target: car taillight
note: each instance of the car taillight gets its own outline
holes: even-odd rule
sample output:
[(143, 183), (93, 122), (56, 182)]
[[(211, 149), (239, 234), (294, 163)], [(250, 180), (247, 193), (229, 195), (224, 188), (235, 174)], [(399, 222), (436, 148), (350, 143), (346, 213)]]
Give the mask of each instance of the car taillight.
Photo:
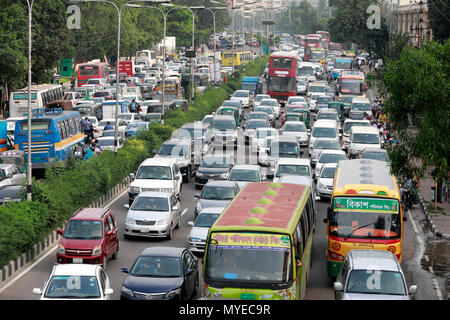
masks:
[(331, 260), (339, 261), (343, 262), (345, 257), (342, 255), (338, 253), (334, 252), (330, 250), (328, 250), (328, 258)]

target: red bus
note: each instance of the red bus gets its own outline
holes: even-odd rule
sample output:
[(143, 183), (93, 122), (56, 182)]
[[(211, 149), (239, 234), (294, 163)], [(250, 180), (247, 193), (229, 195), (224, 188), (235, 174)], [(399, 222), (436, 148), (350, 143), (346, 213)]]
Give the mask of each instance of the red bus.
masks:
[(342, 44), (338, 43), (334, 43), (330, 42), (328, 48), (331, 53), (335, 52), (336, 54), (339, 53), (339, 56), (341, 54), (342, 50)]
[(330, 41), (330, 35), (328, 31), (316, 31), (316, 34), (321, 36), (322, 47), (325, 49), (328, 48)]
[(269, 61), (269, 66), (267, 84), (267, 93), (273, 98), (278, 100), (278, 102), (284, 104), (287, 100), (289, 96), (296, 96), (297, 74), (297, 56), (296, 52), (276, 52), (271, 54)]
[(321, 48), (322, 46), (321, 39), (321, 35), (315, 34), (307, 34), (305, 38), (305, 47), (310, 47)]
[(86, 63), (78, 65), (78, 72), (77, 79), (78, 87), (87, 83), (89, 79), (94, 79), (103, 78), (107, 82), (109, 82), (108, 63), (104, 62), (97, 62), (93, 63)]

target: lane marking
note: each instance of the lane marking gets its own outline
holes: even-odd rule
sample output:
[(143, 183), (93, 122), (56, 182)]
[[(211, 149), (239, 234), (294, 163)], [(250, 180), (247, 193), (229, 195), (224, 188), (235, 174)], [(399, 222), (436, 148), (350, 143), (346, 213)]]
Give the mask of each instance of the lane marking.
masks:
[(438, 298), (439, 300), (443, 300), (443, 298), (440, 288), (436, 279), (437, 278), (432, 277), (434, 278), (432, 279), (435, 287), (436, 293), (437, 291)]
[(182, 211), (181, 216), (182, 216), (189, 210), (186, 208)]
[(423, 241), (421, 237), (419, 235), (419, 231), (417, 226), (416, 225), (415, 221), (413, 219), (409, 209), (407, 211), (408, 219), (411, 221), (414, 232), (417, 234), (417, 238), (416, 236), (418, 242), (423, 245)]

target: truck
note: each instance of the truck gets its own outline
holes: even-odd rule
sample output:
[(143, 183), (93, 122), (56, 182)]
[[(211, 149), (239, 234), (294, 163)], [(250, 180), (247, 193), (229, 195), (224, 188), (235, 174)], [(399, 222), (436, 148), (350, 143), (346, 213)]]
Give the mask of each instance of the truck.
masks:
[(133, 77), (135, 72), (134, 63), (134, 61), (130, 61), (119, 61), (119, 74), (122, 73), (126, 73), (127, 75), (127, 77)]
[[(102, 104), (102, 119), (110, 119), (115, 118), (116, 112), (116, 102), (115, 100), (111, 100), (109, 101), (104, 101)], [(128, 101), (124, 100), (120, 100), (119, 99), (118, 104), (119, 113), (127, 113), (129, 112), (128, 107)]]
[[(178, 49), (176, 45), (176, 37), (172, 36), (165, 38), (166, 55), (174, 55), (178, 53)], [(163, 55), (164, 41), (165, 40), (161, 40), (161, 42), (155, 46), (156, 50), (159, 54), (161, 56)]]
[(243, 78), (242, 76), (242, 81), (240, 89), (243, 90), (249, 90), (253, 96), (254, 95), (259, 94), (263, 92), (263, 85), (259, 78), (257, 77), (244, 76)]

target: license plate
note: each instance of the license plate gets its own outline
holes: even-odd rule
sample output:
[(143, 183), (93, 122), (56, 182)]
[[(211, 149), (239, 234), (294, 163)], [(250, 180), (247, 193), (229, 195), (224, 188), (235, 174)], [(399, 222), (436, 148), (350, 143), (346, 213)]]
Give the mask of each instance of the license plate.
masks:
[(81, 258), (73, 258), (73, 263), (83, 263), (83, 259)]
[(151, 228), (141, 228), (141, 230), (140, 231), (144, 233), (148, 233), (150, 229)]

